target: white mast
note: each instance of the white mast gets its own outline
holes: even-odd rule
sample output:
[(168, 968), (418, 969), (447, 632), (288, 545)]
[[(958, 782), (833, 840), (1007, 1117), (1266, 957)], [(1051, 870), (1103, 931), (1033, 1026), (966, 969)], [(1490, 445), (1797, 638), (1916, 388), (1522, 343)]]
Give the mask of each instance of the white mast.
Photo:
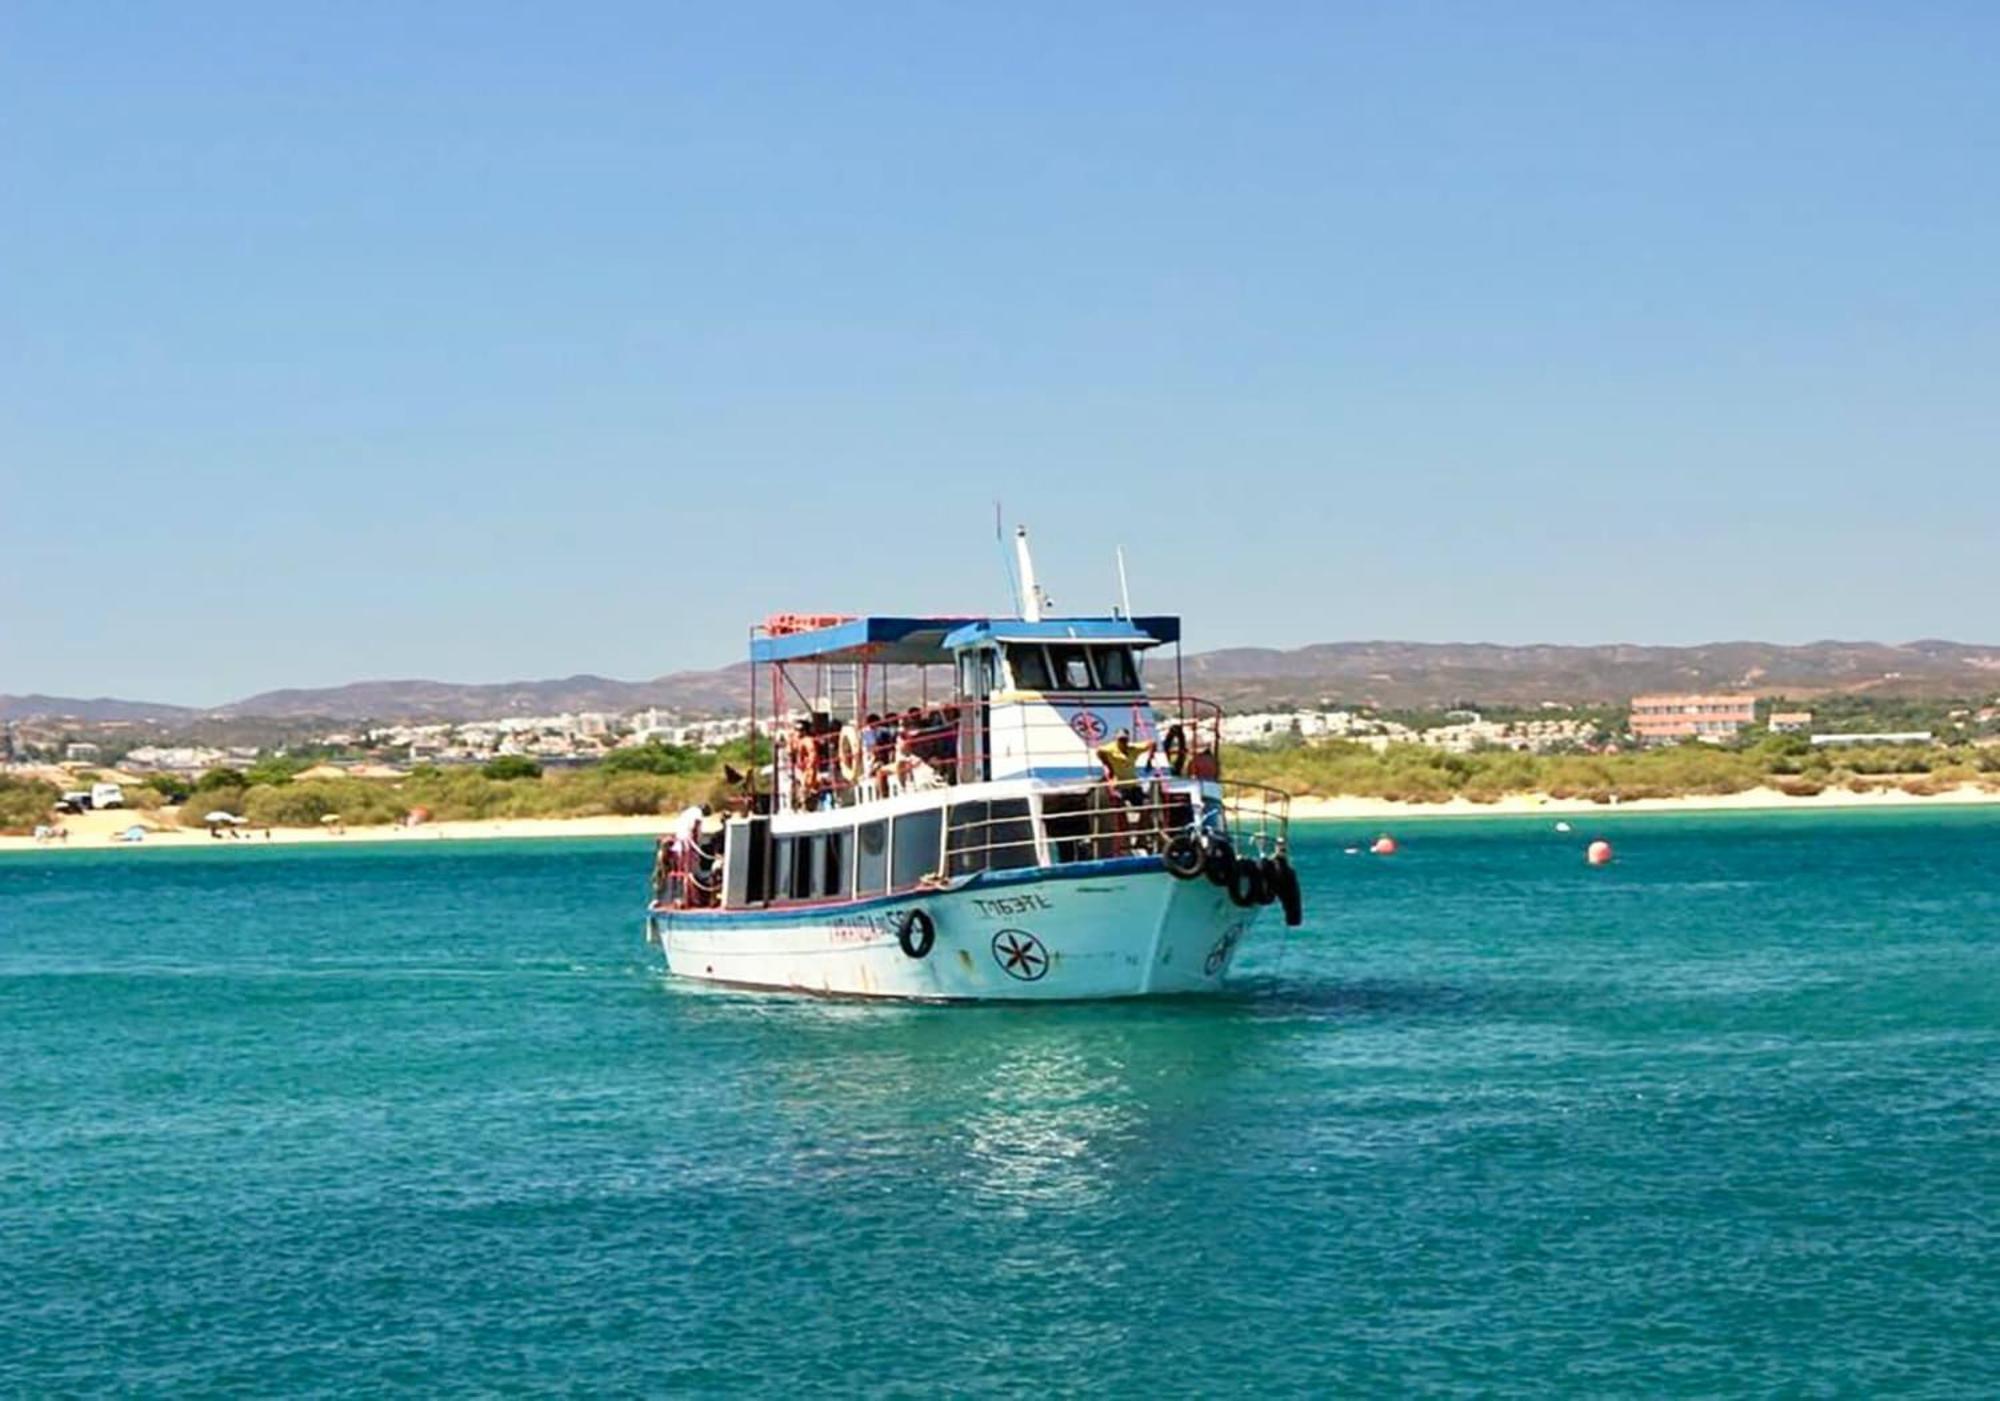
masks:
[(1015, 542), (1019, 573), (1021, 615), (1026, 622), (1039, 622), (1042, 618), (1042, 610), (1046, 601), (1035, 575), (1026, 526), (1017, 526)]

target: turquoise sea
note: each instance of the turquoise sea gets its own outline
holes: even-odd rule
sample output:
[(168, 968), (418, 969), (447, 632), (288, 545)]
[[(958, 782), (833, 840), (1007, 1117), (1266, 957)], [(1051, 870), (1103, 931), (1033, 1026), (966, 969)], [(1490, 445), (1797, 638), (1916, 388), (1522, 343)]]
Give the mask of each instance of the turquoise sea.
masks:
[[(1408, 821), (1397, 857), (1344, 855), (1368, 830), (1330, 823), (1302, 836), (1309, 923), (1286, 937), (1272, 918), (1226, 998), (1153, 1004), (957, 1009), (840, 1004), (708, 991), (668, 982), (640, 938), (647, 844), (592, 841), (0, 856), (0, 1394), (650, 1393), (969, 1394), (1993, 1395), (2000, 1392), (2000, 813), (1605, 817), (1558, 836), (1547, 819)], [(1605, 834), (1617, 863), (1586, 869), (1582, 843)]]

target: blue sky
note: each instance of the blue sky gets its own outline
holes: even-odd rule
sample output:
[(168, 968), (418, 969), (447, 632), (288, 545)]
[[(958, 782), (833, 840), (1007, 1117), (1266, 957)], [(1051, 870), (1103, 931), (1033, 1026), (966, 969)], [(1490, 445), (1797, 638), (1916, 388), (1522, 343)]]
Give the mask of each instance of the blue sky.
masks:
[(1682, 642), (1728, 637), (2000, 640), (2000, 120), (1992, 78), (2000, 12), (1989, 5), (1797, 4), (1250, 6), (12, 5), (0, 19), (0, 688), (215, 703), (267, 687), (401, 676), (490, 681), (591, 671), (634, 678), (736, 659), (748, 622), (772, 610), (976, 611), (1004, 603), (990, 502), (1031, 523), (1057, 604), (1096, 612), (1115, 598), (1114, 545), (1126, 546), (1138, 607), (1185, 614), (1193, 647), (1363, 638)]

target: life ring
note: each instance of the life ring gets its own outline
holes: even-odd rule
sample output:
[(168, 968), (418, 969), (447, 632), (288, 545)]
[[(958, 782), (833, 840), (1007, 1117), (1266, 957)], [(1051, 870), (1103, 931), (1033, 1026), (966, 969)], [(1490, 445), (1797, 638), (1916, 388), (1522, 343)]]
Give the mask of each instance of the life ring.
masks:
[(1302, 923), (1302, 897), (1297, 873), (1287, 858), (1281, 855), (1272, 863), (1274, 875), (1273, 884), (1275, 895), (1283, 907), (1286, 927), (1296, 927)]
[(1200, 844), (1192, 834), (1184, 831), (1175, 835), (1168, 843), (1163, 858), (1167, 870), (1175, 877), (1181, 879), (1192, 879), (1201, 873), (1204, 863), (1203, 851)]
[(843, 782), (851, 785), (859, 780), (861, 769), (861, 740), (858, 730), (851, 724), (842, 726), (838, 739), (838, 767)]
[(1254, 857), (1235, 861), (1228, 886), (1230, 900), (1239, 907), (1250, 908), (1263, 903), (1264, 883), (1260, 865)]
[(920, 907), (906, 912), (897, 926), (897, 941), (905, 955), (914, 960), (921, 960), (931, 952), (935, 942), (935, 926), (932, 917)]

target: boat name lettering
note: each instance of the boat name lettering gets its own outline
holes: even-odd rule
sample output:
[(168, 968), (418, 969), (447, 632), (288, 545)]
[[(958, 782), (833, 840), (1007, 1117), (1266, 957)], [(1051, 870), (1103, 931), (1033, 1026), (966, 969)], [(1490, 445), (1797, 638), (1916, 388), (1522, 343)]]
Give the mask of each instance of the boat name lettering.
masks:
[(886, 936), (893, 932), (893, 926), (874, 914), (853, 914), (839, 916), (830, 921), (830, 936), (837, 941), (854, 941)]
[(1020, 896), (985, 899), (975, 899), (973, 903), (981, 915), (994, 918), (1009, 917), (1040, 911), (1052, 910), (1054, 906), (1049, 900), (1038, 894), (1025, 894)]

